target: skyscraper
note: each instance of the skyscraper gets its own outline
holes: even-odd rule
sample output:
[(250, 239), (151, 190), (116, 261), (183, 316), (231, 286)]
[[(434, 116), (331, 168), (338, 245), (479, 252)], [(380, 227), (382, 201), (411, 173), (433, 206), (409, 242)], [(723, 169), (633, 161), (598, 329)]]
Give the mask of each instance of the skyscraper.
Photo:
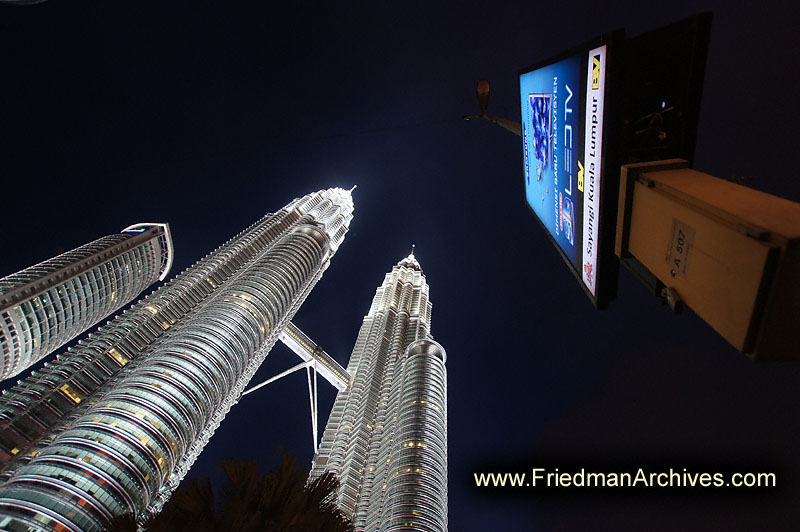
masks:
[(441, 532), (447, 530), (447, 413), (446, 352), (430, 335), (431, 309), (428, 284), (413, 253), (395, 265), (377, 290), (368, 314), (364, 319), (347, 369), (352, 379), (351, 387), (338, 393), (310, 476), (318, 476), (327, 471), (335, 473), (341, 482), (335, 497), (340, 509), (353, 518), (356, 531), (380, 532), (403, 529)]
[(0, 380), (16, 375), (131, 301), (154, 282), (165, 278), (173, 260), (172, 243), (168, 224), (134, 224), (117, 234), (109, 235), (0, 279)]
[(102, 530), (115, 515), (132, 513), (139, 517), (158, 511), (190, 467), (263, 360), (286, 325), (325, 270), (347, 231), (354, 211), (349, 191), (331, 188), (297, 199), (276, 213), (269, 214), (104, 327), (98, 333), (4, 394), (0, 403), (0, 450), (7, 458), (0, 488), (0, 530), (28, 530), (29, 526), (49, 531), (92, 532)]

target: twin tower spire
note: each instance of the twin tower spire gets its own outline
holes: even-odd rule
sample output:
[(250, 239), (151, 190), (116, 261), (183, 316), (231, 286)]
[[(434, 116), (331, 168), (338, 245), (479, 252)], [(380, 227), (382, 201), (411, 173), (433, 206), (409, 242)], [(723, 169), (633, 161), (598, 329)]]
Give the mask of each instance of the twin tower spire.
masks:
[[(297, 198), (275, 213), (268, 214), (45, 366), (19, 382), (0, 397), (0, 522), (6, 530), (35, 529), (76, 532), (105, 530), (113, 517), (132, 513), (138, 520), (158, 512), (177, 486), (330, 263), (344, 239), (353, 216), (352, 189), (331, 188)], [(420, 526), (428, 530), (446, 530), (446, 354), (430, 335), (431, 308), (426, 281), (413, 251), (387, 274), (366, 316), (348, 366), (351, 385), (339, 392), (313, 466), (312, 476), (330, 470), (340, 478), (337, 503), (354, 521), (357, 530), (384, 530)], [(131, 301), (150, 284), (165, 277), (172, 260), (172, 241), (166, 224), (139, 224), (0, 280), (0, 376), (13, 376)]]

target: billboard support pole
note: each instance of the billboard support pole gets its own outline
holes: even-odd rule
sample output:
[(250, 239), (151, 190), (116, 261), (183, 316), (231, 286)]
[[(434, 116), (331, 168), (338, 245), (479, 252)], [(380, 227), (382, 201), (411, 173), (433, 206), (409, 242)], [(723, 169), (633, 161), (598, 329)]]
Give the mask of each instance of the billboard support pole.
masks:
[(478, 115), (466, 115), (462, 118), (465, 120), (470, 120), (476, 118), (482, 118), (499, 126), (522, 138), (521, 123), (506, 119), (484, 114)]

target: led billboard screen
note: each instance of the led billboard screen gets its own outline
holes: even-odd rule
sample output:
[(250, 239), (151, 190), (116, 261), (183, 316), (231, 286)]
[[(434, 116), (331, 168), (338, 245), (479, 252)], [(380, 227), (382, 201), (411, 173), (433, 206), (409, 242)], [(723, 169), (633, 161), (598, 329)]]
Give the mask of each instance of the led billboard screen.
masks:
[(606, 84), (609, 54), (613, 49), (611, 35), (520, 73), (520, 95), (523, 148), (524, 185), (527, 204), (542, 224), (596, 306), (604, 306), (608, 290), (598, 290), (598, 273), (607, 277), (609, 282), (616, 286), (616, 265), (609, 266), (605, 243), (602, 219), (609, 208), (608, 203), (617, 193), (618, 176), (607, 177), (604, 172), (608, 149), (604, 134), (609, 120)]

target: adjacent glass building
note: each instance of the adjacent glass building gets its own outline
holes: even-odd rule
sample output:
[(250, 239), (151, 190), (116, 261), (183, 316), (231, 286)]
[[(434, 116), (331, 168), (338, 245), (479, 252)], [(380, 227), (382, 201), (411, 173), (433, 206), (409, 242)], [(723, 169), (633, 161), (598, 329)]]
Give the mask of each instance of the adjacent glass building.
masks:
[(31, 530), (90, 532), (103, 530), (114, 516), (131, 512), (139, 518), (160, 510), (247, 384), (287, 324), (326, 269), (347, 231), (354, 212), (350, 192), (331, 188), (299, 198), (274, 214), (270, 213), (85, 340), (0, 397), (0, 529), (11, 532)]
[(340, 509), (352, 517), (356, 531), (383, 532), (402, 530), (442, 532), (447, 530), (447, 411), (446, 352), (430, 335), (431, 309), (428, 286), (419, 264), (412, 253), (395, 266), (378, 289), (362, 325), (347, 369), (352, 379), (352, 385), (338, 394), (312, 468), (311, 477), (330, 471), (337, 475), (341, 483), (335, 496)]
[(130, 302), (155, 281), (166, 277), (173, 259), (172, 243), (168, 224), (137, 224), (127, 228), (118, 234), (109, 235), (16, 273), (0, 279), (0, 380), (16, 375)]

